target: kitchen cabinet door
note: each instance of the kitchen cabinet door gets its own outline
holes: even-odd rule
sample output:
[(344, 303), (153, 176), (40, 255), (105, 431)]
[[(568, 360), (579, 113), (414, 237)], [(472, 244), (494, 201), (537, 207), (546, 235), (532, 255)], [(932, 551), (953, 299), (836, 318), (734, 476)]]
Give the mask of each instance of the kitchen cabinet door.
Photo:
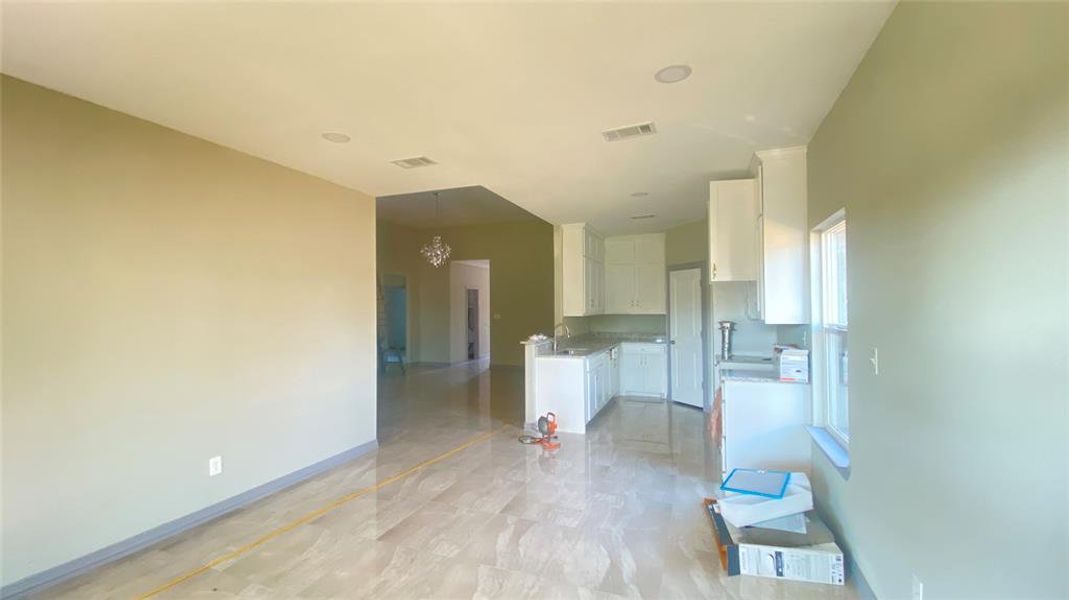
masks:
[(757, 198), (757, 244), (760, 256), (756, 264), (759, 295), (761, 306), (761, 319), (767, 324), (803, 324), (809, 321), (808, 257), (809, 233), (806, 208), (807, 204), (806, 156), (804, 147), (757, 152), (759, 160)]
[(620, 394), (625, 395), (642, 394), (642, 390), (644, 385), (643, 370), (643, 355), (639, 353), (629, 352), (625, 351), (621, 354), (620, 371)]
[(643, 383), (644, 393), (648, 395), (664, 397), (667, 395), (667, 362), (665, 353), (663, 351), (659, 353), (645, 355), (644, 374), (644, 379)]
[(584, 287), (586, 307), (586, 314), (595, 314), (597, 301), (596, 294), (596, 283), (595, 262), (593, 258), (589, 256), (584, 256)]
[(605, 271), (604, 264), (598, 260), (594, 260), (591, 264), (592, 281), (591, 282), (593, 300), (593, 310), (594, 314), (603, 314), (605, 311)]
[(635, 298), (635, 270), (633, 265), (625, 265), (609, 263), (606, 267), (605, 280), (605, 314), (628, 314), (634, 310)]
[(643, 265), (663, 265), (666, 263), (665, 250), (665, 246), (663, 234), (648, 235), (636, 236), (634, 240), (634, 264)]
[(596, 371), (592, 369), (586, 370), (585, 381), (585, 392), (584, 396), (585, 414), (585, 421), (589, 422), (593, 417), (596, 412), (597, 385), (596, 376)]
[(610, 352), (609, 373), (609, 399), (619, 395), (620, 383), (620, 358), (619, 349), (616, 349)]
[(753, 179), (711, 181), (708, 209), (710, 265), (710, 277), (712, 281), (752, 281), (758, 278), (757, 263), (758, 251), (755, 236), (754, 224), (758, 214), (756, 194), (757, 182)]
[(634, 272), (635, 301), (633, 312), (648, 314), (666, 314), (666, 271), (664, 265), (648, 264), (635, 265)]
[(604, 360), (600, 361), (598, 368), (599, 383), (598, 412), (607, 404), (611, 397), (610, 370), (610, 365), (607, 356)]
[(604, 273), (602, 259), (604, 253), (602, 237), (583, 223), (562, 224), (562, 307), (564, 316), (583, 316), (601, 314), (603, 310)]
[(605, 263), (610, 265), (615, 264), (623, 264), (630, 265), (635, 263), (635, 245), (633, 240), (628, 238), (618, 239), (609, 238), (604, 241), (605, 255)]

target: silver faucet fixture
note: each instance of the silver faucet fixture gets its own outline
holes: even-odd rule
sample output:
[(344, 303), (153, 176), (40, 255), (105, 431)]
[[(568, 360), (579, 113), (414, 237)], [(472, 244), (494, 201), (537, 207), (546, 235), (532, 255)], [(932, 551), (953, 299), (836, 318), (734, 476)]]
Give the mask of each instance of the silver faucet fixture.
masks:
[(558, 342), (557, 329), (563, 327), (566, 338), (570, 338), (571, 334), (570, 329), (565, 323), (562, 322), (555, 325), (553, 329), (553, 352), (556, 353), (558, 352)]

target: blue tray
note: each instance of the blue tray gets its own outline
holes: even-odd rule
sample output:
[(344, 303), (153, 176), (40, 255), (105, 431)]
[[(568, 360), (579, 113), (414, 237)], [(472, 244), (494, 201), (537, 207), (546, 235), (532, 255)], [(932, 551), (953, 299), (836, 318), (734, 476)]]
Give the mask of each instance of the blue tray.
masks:
[(776, 499), (783, 498), (790, 479), (790, 473), (783, 471), (736, 468), (729, 474), (720, 487), (721, 490)]

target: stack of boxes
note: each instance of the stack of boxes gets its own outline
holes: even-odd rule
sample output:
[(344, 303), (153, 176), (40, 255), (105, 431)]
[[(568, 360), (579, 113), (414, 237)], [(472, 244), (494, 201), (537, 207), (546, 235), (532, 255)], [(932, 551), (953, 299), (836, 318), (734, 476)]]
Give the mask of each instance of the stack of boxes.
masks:
[(744, 574), (783, 579), (842, 585), (845, 581), (844, 558), (830, 531), (814, 512), (810, 481), (804, 473), (735, 469), (725, 480), (721, 488), (724, 493), (721, 497), (704, 501), (712, 520), (722, 565), (730, 575)]

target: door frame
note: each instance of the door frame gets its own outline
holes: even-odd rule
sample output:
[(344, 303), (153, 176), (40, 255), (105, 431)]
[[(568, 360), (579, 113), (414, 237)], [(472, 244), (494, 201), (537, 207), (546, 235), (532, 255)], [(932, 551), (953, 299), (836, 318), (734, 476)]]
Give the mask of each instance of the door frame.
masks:
[(710, 283), (708, 277), (708, 270), (707, 261), (695, 261), (691, 262), (669, 265), (666, 270), (665, 283), (666, 312), (667, 316), (666, 331), (668, 362), (668, 401), (673, 403), (672, 374), (672, 362), (673, 358), (671, 334), (672, 329), (671, 292), (670, 278), (671, 272), (696, 269), (700, 269), (701, 293), (701, 317), (702, 383), (703, 411), (709, 411), (711, 399), (711, 374), (709, 350), (710, 346), (710, 332), (709, 328), (710, 308)]
[[(473, 360), (478, 359), (481, 355), (481, 346), (480, 341), (481, 333), (481, 306), (479, 288), (466, 288), (466, 314), (468, 321), (469, 328), (466, 333), (474, 336), (474, 344), (469, 339), (466, 344), (471, 344), (472, 352), (469, 352), (469, 360)], [(472, 319), (473, 297), (474, 299), (474, 323), (472, 323)]]

